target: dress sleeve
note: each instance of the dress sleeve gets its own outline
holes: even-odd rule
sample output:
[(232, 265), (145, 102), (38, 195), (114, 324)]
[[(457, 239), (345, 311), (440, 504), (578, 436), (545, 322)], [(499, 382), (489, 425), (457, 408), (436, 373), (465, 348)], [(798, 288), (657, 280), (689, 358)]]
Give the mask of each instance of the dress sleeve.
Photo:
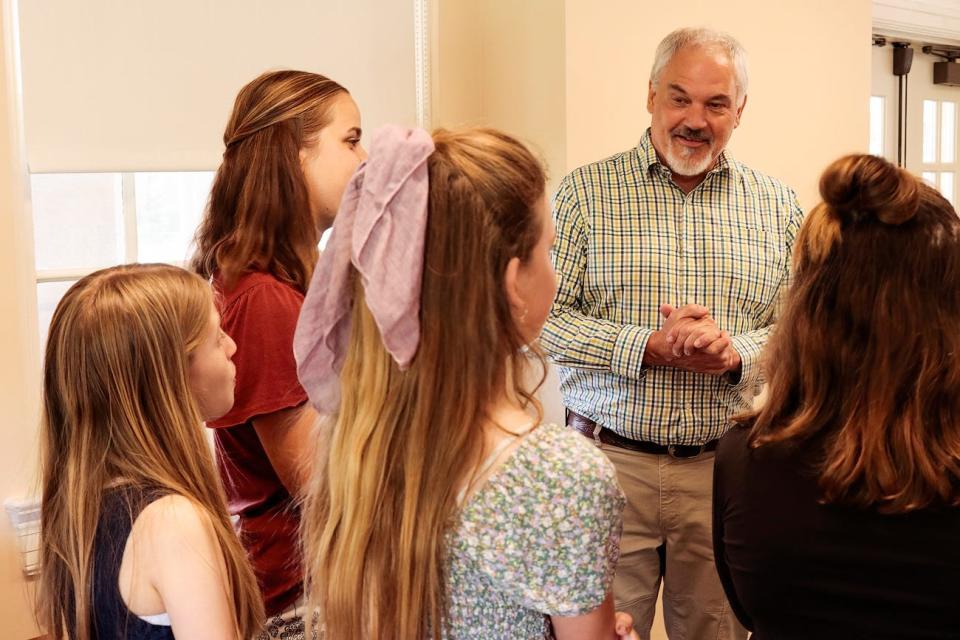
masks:
[(237, 349), (232, 359), (237, 371), (234, 407), (226, 415), (208, 425), (212, 427), (227, 427), (244, 423), (252, 418), (303, 404), (308, 396), (298, 381), (292, 346), (293, 336), (303, 299), (301, 294), (283, 283), (267, 281), (253, 286), (223, 310), (221, 323), (223, 329), (236, 343)]
[(516, 472), (494, 487), (500, 494), (495, 502), (502, 505), (505, 512), (499, 515), (503, 526), (489, 533), (482, 550), (481, 565), (497, 589), (523, 606), (549, 615), (572, 616), (588, 613), (600, 605), (610, 591), (619, 553), (624, 498), (610, 461), (577, 434), (563, 434), (571, 437), (559, 439), (548, 447), (526, 452), (523, 460), (513, 467)]

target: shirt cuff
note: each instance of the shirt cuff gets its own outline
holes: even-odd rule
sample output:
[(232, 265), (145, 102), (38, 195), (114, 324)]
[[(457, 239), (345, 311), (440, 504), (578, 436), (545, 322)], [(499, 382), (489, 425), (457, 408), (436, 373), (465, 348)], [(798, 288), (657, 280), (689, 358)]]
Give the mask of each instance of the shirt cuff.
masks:
[(747, 335), (741, 335), (731, 338), (731, 344), (740, 356), (741, 366), (739, 380), (735, 380), (732, 373), (723, 374), (726, 382), (739, 391), (750, 390), (754, 393), (758, 392), (757, 387), (760, 381), (760, 357), (762, 350), (762, 345)]
[(626, 325), (620, 331), (616, 339), (610, 365), (612, 373), (632, 379), (641, 380), (645, 377), (647, 368), (643, 364), (643, 357), (647, 343), (653, 331), (633, 325)]

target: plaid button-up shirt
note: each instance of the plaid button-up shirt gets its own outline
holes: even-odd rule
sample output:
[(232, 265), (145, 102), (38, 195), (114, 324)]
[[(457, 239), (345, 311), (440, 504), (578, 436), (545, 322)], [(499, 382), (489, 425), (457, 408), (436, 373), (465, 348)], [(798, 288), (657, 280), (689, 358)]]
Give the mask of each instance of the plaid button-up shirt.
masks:
[[(743, 392), (752, 393), (760, 386), (759, 358), (788, 280), (793, 243), (803, 215), (793, 191), (778, 181), (741, 165), (724, 152), (702, 183), (687, 195), (672, 182), (669, 168), (658, 160), (648, 130), (636, 148), (575, 170), (562, 181), (553, 201), (557, 235), (554, 257), (560, 288), (541, 340), (558, 369), (565, 406), (626, 437), (666, 444), (701, 444), (724, 434), (731, 415), (748, 407)], [(663, 325), (658, 306), (664, 303), (676, 305), (695, 303), (707, 306), (718, 327), (728, 332), (743, 364), (740, 379), (691, 372), (669, 367), (643, 367), (642, 357), (651, 333)]]

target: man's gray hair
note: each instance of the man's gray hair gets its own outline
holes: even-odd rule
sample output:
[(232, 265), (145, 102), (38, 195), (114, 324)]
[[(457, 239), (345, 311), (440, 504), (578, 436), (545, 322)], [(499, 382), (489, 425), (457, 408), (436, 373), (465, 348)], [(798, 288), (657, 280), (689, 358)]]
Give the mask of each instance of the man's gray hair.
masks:
[(650, 74), (650, 82), (652, 86), (656, 86), (662, 71), (676, 53), (683, 48), (694, 46), (707, 47), (717, 47), (726, 54), (734, 67), (737, 92), (737, 102), (738, 106), (742, 105), (746, 97), (748, 86), (746, 51), (738, 41), (727, 33), (705, 28), (681, 28), (670, 33), (661, 41), (656, 50), (654, 62)]

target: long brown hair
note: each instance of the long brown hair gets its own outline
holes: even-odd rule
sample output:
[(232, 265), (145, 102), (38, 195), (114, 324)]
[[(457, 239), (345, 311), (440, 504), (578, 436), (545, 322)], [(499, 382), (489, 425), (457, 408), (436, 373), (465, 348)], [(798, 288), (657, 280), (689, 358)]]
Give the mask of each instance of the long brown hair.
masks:
[(815, 441), (824, 448), (819, 477), (826, 501), (873, 508), (886, 513), (902, 513), (936, 504), (960, 505), (960, 331), (960, 218), (940, 194), (910, 174), (873, 155), (850, 155), (831, 163), (819, 181), (823, 202), (812, 210), (799, 233), (794, 254), (794, 284), (770, 344), (766, 363), (770, 376), (769, 400), (762, 408), (738, 420), (752, 425), (750, 440), (754, 446)]
[(259, 628), (263, 613), (261, 597), (255, 578), (230, 523), (223, 492), (204, 436), (200, 412), (188, 381), (189, 357), (208, 329), (212, 302), (211, 288), (196, 275), (169, 265), (129, 265), (102, 270), (80, 280), (69, 289), (53, 315), (46, 349), (43, 376), (41, 567), (39, 616), (52, 639), (89, 640), (92, 616), (93, 543), (106, 489), (114, 482), (164, 490), (189, 498), (207, 514), (222, 553), (227, 575), (227, 600), (233, 604), (237, 633), (248, 638)]
[(216, 174), (206, 212), (195, 237), (196, 251), (191, 262), (192, 269), (207, 279), (218, 270), (228, 288), (246, 271), (263, 270), (305, 292), (318, 256), (319, 232), (311, 210), (299, 152), (310, 145), (329, 122), (333, 98), (346, 91), (341, 85), (321, 75), (301, 71), (285, 70), (265, 73), (246, 85), (237, 96), (224, 136), (225, 150), (222, 163)]
[[(386, 351), (358, 281), (348, 354), (343, 368), (341, 405), (315, 469), (303, 522), (311, 601), (320, 609), (328, 637), (346, 640), (386, 636), (403, 640), (440, 638), (445, 622), (444, 537), (457, 510), (456, 493), (480, 456), (488, 407), (501, 393), (512, 392), (540, 414), (540, 406), (522, 383), (529, 358), (521, 353), (523, 338), (514, 322), (503, 288), (505, 269), (512, 258), (528, 259), (543, 226), (533, 208), (546, 189), (542, 166), (521, 143), (498, 131), (480, 129), (461, 132), (438, 131), (434, 135), (436, 149), (429, 159), (429, 208), (422, 287), (420, 344), (410, 368), (401, 372)], [(542, 362), (542, 355), (535, 347), (531, 353)]]

